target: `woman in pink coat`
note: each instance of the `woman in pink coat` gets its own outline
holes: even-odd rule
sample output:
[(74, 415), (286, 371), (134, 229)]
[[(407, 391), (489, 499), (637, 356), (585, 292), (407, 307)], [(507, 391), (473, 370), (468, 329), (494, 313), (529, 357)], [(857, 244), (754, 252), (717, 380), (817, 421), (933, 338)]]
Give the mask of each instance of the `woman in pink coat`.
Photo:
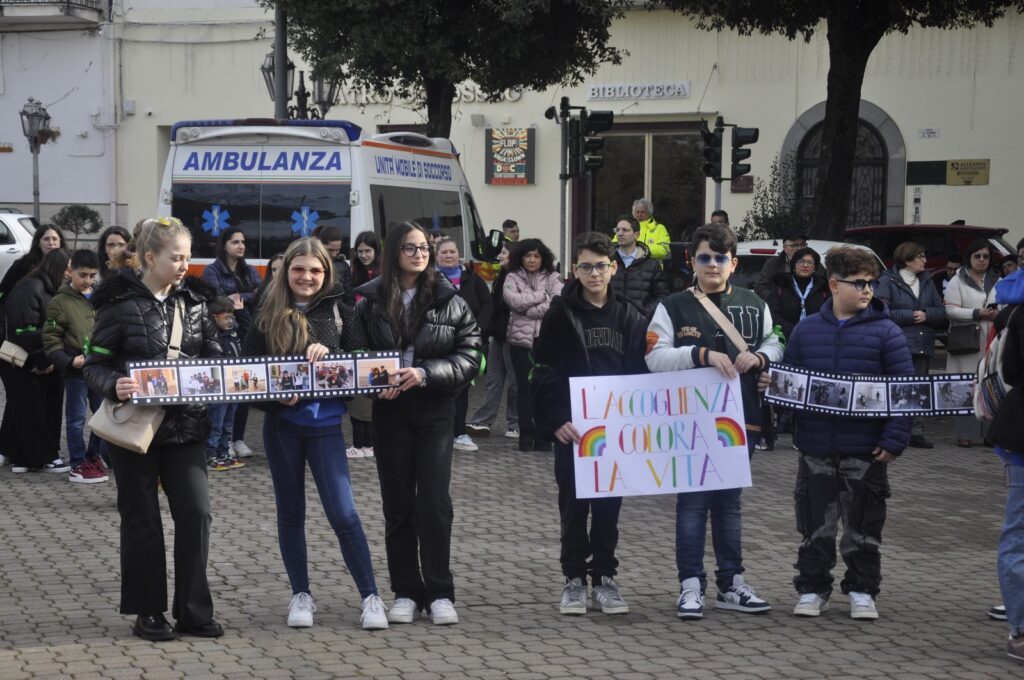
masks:
[(530, 354), (535, 339), (539, 333), (542, 319), (548, 310), (552, 298), (560, 294), (563, 284), (560, 277), (554, 268), (554, 259), (551, 251), (540, 239), (530, 238), (517, 242), (510, 256), (509, 271), (504, 283), (503, 297), (510, 310), (510, 316), (507, 340), (516, 381), (520, 431), (519, 442), (519, 451), (550, 450), (550, 445), (542, 446), (536, 436), (528, 383), (528, 378), (532, 363)]

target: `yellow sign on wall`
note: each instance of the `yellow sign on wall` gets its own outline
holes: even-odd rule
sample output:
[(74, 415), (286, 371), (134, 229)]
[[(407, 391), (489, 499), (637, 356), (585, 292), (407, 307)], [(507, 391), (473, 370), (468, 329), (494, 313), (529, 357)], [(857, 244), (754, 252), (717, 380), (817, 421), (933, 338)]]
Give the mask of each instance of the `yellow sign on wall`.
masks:
[(990, 159), (960, 159), (960, 160), (947, 160), (946, 185), (951, 186), (972, 186), (989, 184), (990, 164)]

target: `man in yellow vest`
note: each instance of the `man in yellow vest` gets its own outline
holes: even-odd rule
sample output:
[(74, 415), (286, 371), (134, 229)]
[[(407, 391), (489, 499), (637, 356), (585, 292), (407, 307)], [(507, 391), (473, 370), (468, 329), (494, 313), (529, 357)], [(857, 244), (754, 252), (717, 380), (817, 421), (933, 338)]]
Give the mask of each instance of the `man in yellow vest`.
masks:
[(655, 220), (652, 215), (653, 207), (652, 202), (644, 197), (635, 201), (632, 207), (632, 213), (634, 217), (640, 224), (640, 230), (637, 241), (645, 244), (649, 250), (651, 258), (660, 261), (664, 260), (669, 255), (670, 249), (669, 244), (670, 238), (666, 227)]

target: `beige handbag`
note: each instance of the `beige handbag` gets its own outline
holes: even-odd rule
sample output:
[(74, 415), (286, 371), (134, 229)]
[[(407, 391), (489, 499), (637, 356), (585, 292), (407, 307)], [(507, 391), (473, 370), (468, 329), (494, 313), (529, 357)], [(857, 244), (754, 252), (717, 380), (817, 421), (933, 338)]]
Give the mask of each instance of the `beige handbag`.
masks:
[[(114, 445), (139, 454), (146, 454), (148, 449), (166, 414), (164, 407), (133, 404), (129, 401), (116, 401), (105, 397), (100, 407), (90, 419), (89, 425), (93, 433), (102, 439)], [(167, 359), (178, 359), (183, 331), (184, 305), (180, 298), (175, 301), (175, 313), (172, 319), (171, 337), (167, 353)]]
[(10, 363), (16, 367), (23, 367), (28, 359), (28, 352), (18, 345), (8, 340), (4, 340), (0, 348), (0, 360)]

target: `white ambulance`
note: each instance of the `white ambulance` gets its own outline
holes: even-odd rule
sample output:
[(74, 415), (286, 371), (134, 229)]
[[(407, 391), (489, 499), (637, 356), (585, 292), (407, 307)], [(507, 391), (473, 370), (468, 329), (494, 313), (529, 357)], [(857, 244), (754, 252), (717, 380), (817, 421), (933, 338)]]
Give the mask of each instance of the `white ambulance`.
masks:
[(361, 231), (374, 231), (382, 241), (389, 227), (408, 220), (455, 238), (465, 259), (492, 260), (486, 233), (451, 141), (402, 131), (362, 139), (360, 127), (345, 121), (281, 121), (261, 120), (207, 120), (178, 122), (172, 127), (170, 152), (164, 170), (158, 215), (179, 217), (193, 233), (193, 264), (200, 268), (212, 260), (219, 235), (228, 227), (240, 227), (247, 238), (246, 260), (259, 267), (294, 239), (310, 235), (317, 226), (338, 226), (349, 245)]

